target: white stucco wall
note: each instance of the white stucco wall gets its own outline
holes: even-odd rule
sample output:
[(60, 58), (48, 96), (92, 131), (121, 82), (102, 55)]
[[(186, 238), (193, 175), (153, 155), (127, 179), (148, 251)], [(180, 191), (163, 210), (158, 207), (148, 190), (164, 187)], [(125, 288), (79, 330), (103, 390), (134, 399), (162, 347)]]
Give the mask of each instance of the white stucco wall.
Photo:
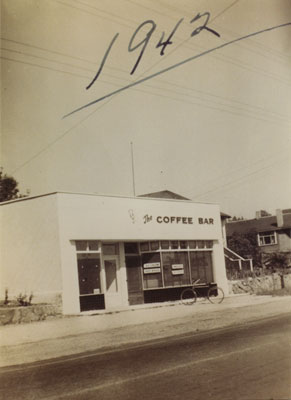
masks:
[[(29, 295), (32, 291), (36, 301), (52, 299), (57, 293), (62, 293), (63, 311), (67, 314), (80, 312), (77, 260), (74, 240), (93, 240), (122, 242), (126, 241), (159, 240), (212, 240), (214, 244), (213, 249), (213, 269), (215, 281), (227, 292), (228, 287), (225, 270), (220, 212), (219, 205), (194, 203), (189, 201), (180, 201), (76, 194), (66, 193), (58, 193), (6, 203), (0, 206), (1, 218), (1, 267), (0, 274), (2, 298), (6, 287), (12, 297), (25, 292)], [(124, 254), (120, 253), (122, 293), (122, 307), (127, 305), (126, 269), (124, 263)]]
[[(79, 291), (77, 271), (77, 263), (73, 240), (123, 241), (158, 240), (214, 240), (213, 255), (214, 279), (227, 293), (228, 289), (224, 261), (222, 232), (219, 205), (204, 204), (182, 201), (136, 198), (58, 193), (58, 206), (63, 282), (63, 305), (65, 313), (74, 313), (79, 312)], [(180, 217), (171, 223), (159, 222), (165, 217)], [(200, 218), (210, 223), (199, 224)], [(125, 268), (121, 272), (126, 280)], [(147, 214), (148, 219), (144, 219)]]
[(20, 200), (2, 204), (0, 207), (1, 223), (1, 245), (0, 266), (1, 298), (4, 297), (5, 288), (7, 288), (9, 293), (9, 298), (25, 293), (29, 294), (33, 293), (35, 302), (46, 301), (54, 301), (57, 294), (60, 294), (62, 290), (62, 284), (58, 229), (57, 210), (57, 200), (56, 195), (49, 195), (47, 196)]

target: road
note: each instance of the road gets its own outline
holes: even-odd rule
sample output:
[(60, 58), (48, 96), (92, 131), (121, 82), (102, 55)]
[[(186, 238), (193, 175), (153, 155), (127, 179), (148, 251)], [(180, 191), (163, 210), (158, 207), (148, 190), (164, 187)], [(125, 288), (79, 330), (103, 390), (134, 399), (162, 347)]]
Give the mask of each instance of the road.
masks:
[(0, 396), (2, 400), (17, 399), (48, 399), (52, 400), (67, 399), (133, 400), (140, 399), (162, 400), (169, 399), (203, 399), (228, 400), (291, 399), (291, 316), (286, 314), (234, 327), (173, 337), (153, 342), (147, 342), (132, 346), (123, 347), (109, 351), (99, 351), (21, 366), (2, 368), (0, 372)]

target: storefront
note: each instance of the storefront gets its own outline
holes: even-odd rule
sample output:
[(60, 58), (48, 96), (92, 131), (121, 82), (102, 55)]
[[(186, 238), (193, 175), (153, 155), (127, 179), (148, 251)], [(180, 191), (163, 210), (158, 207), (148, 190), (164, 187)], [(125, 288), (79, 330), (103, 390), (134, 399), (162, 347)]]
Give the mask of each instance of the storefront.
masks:
[[(3, 271), (4, 285), (14, 292), (20, 290), (32, 291), (40, 298), (55, 293), (61, 293), (63, 312), (67, 314), (91, 310), (115, 310), (138, 304), (178, 300), (182, 289), (190, 285), (193, 280), (200, 279), (200, 283), (215, 282), (227, 292), (227, 285), (224, 261), (220, 214), (218, 205), (195, 203), (189, 201), (165, 200), (65, 193), (54, 193), (47, 195), (29, 198), (6, 203), (2, 205), (3, 220), (7, 225), (7, 234), (2, 245), (4, 250), (1, 262)], [(8, 248), (18, 240), (20, 244), (16, 252), (11, 252)], [(9, 259), (10, 271), (3, 267)]]

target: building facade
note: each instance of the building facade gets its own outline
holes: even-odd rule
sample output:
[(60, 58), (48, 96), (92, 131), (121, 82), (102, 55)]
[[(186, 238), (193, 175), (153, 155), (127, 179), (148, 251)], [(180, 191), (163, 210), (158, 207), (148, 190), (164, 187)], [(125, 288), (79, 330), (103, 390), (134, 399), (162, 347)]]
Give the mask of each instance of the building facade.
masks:
[(33, 293), (35, 301), (53, 302), (57, 297), (61, 297), (64, 314), (72, 314), (92, 310), (113, 310), (126, 308), (132, 305), (154, 302), (159, 302), (179, 299), (181, 290), (190, 285), (193, 280), (200, 279), (201, 283), (215, 282), (227, 292), (228, 288), (225, 270), (220, 212), (218, 205), (195, 203), (190, 201), (147, 198), (134, 198), (66, 193), (53, 193), (45, 195), (19, 199), (1, 204), (2, 233), (1, 242), (1, 293), (8, 289), (10, 296), (16, 296), (20, 293)]
[(241, 234), (246, 234), (250, 232), (256, 233), (257, 241), (257, 245), (262, 257), (262, 262), (267, 261), (268, 257), (271, 253), (281, 253), (286, 255), (289, 259), (289, 263), (291, 266), (291, 209), (286, 209), (284, 210), (278, 209), (275, 215), (271, 215), (262, 210), (256, 212), (256, 218), (248, 220), (243, 220), (228, 222), (226, 225), (226, 233), (227, 237), (232, 236), (235, 232)]

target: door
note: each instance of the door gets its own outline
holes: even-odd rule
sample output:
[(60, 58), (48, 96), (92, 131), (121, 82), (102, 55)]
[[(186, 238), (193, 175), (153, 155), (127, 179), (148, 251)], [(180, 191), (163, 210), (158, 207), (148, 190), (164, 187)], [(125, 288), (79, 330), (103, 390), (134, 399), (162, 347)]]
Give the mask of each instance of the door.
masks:
[(127, 277), (128, 297), (129, 305), (142, 304), (144, 303), (143, 290), (142, 286), (141, 263), (141, 256), (132, 255), (125, 257)]
[(110, 256), (104, 256), (103, 258), (105, 277), (105, 308), (107, 309), (120, 307), (122, 304), (121, 286), (120, 277), (120, 272), (119, 257), (116, 255), (112, 255)]

